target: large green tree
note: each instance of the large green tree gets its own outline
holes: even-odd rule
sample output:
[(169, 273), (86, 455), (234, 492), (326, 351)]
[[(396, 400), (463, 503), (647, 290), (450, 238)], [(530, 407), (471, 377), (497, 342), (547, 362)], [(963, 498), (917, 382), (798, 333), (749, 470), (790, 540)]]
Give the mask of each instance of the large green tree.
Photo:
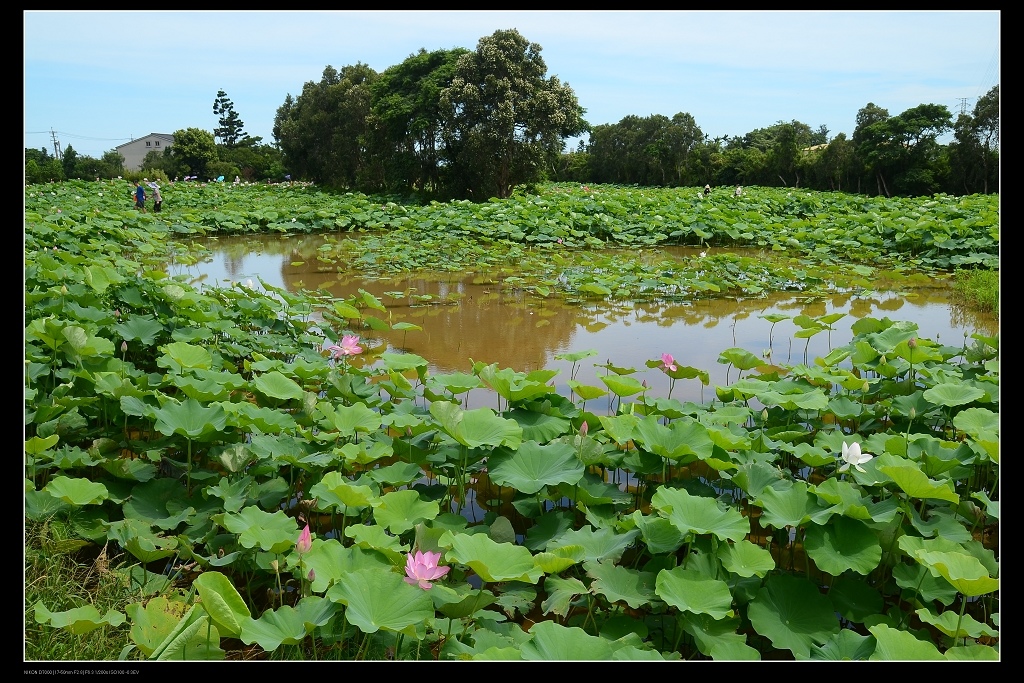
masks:
[(302, 93), (294, 99), (289, 94), (277, 111), (273, 131), (282, 151), (284, 164), (294, 175), (334, 188), (354, 188), (370, 160), (368, 152), (368, 120), (371, 104), (371, 85), (379, 74), (366, 64), (359, 63), (336, 70), (328, 64), (319, 82), (308, 81), (304, 84)]
[(491, 197), (507, 198), (515, 186), (542, 180), (546, 168), (553, 168), (565, 146), (565, 138), (582, 134), (588, 127), (574, 91), (556, 77), (546, 77), (547, 67), (541, 56), (541, 45), (529, 41), (514, 29), (497, 31), (479, 40), (476, 50), (459, 57), (451, 84), (440, 92), (444, 121), (442, 133), (444, 144), (443, 162), (447, 189), (452, 195), (481, 201)]
[(960, 114), (954, 125), (954, 140), (949, 146), (952, 179), (955, 185), (953, 192), (986, 193), (998, 190), (999, 130), (999, 88), (997, 84), (978, 100), (971, 114)]
[(941, 157), (937, 137), (951, 128), (952, 118), (946, 105), (924, 104), (908, 109), (897, 116), (885, 117), (884, 112), (870, 104), (858, 113), (858, 126), (853, 133), (858, 155), (876, 179), (880, 194), (920, 195), (932, 193), (940, 189), (938, 161)]
[(379, 167), (383, 186), (390, 191), (416, 190), (432, 193), (439, 189), (439, 152), (442, 145), (440, 94), (453, 80), (457, 60), (469, 51), (464, 48), (428, 52), (422, 49), (399, 64), (388, 68), (371, 85), (372, 101), (369, 122), (373, 151)]
[(208, 131), (197, 128), (187, 128), (173, 132), (174, 144), (170, 148), (170, 154), (175, 163), (175, 173), (182, 175), (197, 175), (205, 179), (207, 167), (218, 159), (214, 136)]

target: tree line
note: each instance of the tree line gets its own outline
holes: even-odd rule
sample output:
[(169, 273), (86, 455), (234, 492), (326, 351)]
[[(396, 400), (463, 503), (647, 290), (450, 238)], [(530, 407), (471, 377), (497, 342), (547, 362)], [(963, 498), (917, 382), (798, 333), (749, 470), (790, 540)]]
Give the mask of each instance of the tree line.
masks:
[[(292, 178), (331, 188), (430, 200), (471, 199), (507, 198), (516, 188), (550, 180), (669, 187), (742, 184), (885, 195), (905, 195), (997, 193), (999, 189), (999, 85), (980, 98), (972, 110), (954, 117), (945, 105), (922, 104), (895, 115), (871, 102), (857, 112), (854, 135), (829, 138), (827, 127), (783, 120), (740, 136), (708, 137), (690, 114), (627, 116), (617, 123), (591, 126), (571, 87), (548, 75), (541, 47), (510, 28), (479, 39), (476, 49), (421, 50), (380, 73), (362, 62), (337, 69), (327, 65), (319, 81), (307, 81), (298, 95), (288, 94), (274, 116), (273, 146), (244, 134), (242, 122), (223, 89), (217, 93), (213, 108), (220, 124), (212, 133), (193, 128), (175, 132), (175, 145), (147, 158), (143, 167), (173, 175), (234, 176), (252, 180)], [(26, 178), (33, 160), (40, 175), (62, 171), (65, 177), (89, 177), (115, 162), (109, 151), (100, 161), (72, 157), (70, 146), (61, 161), (26, 152)], [(565, 139), (588, 135), (575, 150), (566, 150)], [(951, 132), (947, 145), (937, 141)]]

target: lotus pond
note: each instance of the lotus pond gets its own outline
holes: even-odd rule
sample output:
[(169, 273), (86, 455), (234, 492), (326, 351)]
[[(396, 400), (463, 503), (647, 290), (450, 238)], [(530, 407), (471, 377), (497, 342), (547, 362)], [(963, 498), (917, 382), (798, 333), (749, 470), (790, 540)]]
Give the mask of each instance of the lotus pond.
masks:
[[(728, 206), (709, 206), (696, 192), (552, 186), (502, 202), (416, 206), (295, 187), (176, 185), (166, 189), (162, 215), (134, 213), (126, 189), (96, 182), (26, 188), (25, 525), (61, 525), (70, 540), (52, 551), (96, 556), (136, 597), (123, 611), (26, 603), (26, 629), (124, 630), (127, 645), (109, 659), (537, 659), (542, 660), (999, 659), (998, 335), (983, 323), (971, 334), (932, 336), (926, 324), (884, 316), (888, 291), (927, 291), (957, 267), (998, 266), (998, 197), (887, 199), (755, 188)], [(553, 299), (591, 313), (611, 301), (660, 319), (671, 305), (696, 310), (717, 298), (750, 299), (800, 295), (794, 312), (751, 305), (749, 316), (769, 323), (769, 337), (716, 349), (722, 380), (682, 348), (664, 348), (640, 363), (593, 357), (589, 347), (558, 349), (569, 370), (509, 367), (498, 356), (443, 370), (409, 347), (425, 326), (391, 313), (411, 301), (438, 312), (452, 302), (420, 285), (373, 292), (364, 279), (348, 294), (320, 284), (290, 289), (261, 279), (202, 287), (166, 264), (198, 265), (210, 254), (200, 241), (243, 232), (318, 233), (326, 238), (300, 260), (337, 279), (422, 272), (476, 273), (492, 291), (528, 305)], [(812, 308), (840, 296), (850, 315)], [(480, 389), (497, 399), (492, 406), (466, 401)]]

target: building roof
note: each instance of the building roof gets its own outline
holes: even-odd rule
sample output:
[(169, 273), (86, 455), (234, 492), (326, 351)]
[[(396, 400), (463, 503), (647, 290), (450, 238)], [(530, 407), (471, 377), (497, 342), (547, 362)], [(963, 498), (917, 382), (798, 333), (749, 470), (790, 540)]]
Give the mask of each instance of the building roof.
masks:
[(149, 138), (158, 138), (173, 143), (174, 139), (173, 134), (155, 133), (151, 133), (149, 134), (132, 140), (126, 143), (116, 146), (115, 149), (119, 149), (135, 142)]

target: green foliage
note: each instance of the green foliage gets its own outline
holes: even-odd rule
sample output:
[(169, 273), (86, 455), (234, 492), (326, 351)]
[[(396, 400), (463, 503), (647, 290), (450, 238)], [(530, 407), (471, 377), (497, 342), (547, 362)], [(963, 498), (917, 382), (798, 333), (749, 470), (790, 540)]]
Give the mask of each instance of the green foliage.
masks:
[(483, 201), (489, 197), (507, 198), (517, 185), (541, 180), (542, 169), (551, 166), (564, 147), (564, 138), (582, 134), (588, 127), (574, 91), (556, 77), (546, 78), (547, 67), (541, 56), (541, 45), (530, 42), (515, 29), (495, 31), (492, 35), (480, 39), (475, 51), (462, 56), (457, 62), (453, 81), (441, 93), (444, 172), (441, 178), (449, 196)]
[(957, 296), (964, 304), (977, 309), (998, 315), (1000, 298), (1000, 278), (999, 271), (970, 269), (958, 269), (954, 274), (953, 288)]
[(328, 187), (350, 189), (356, 187), (358, 180), (366, 174), (369, 160), (366, 155), (364, 142), (369, 133), (368, 118), (371, 106), (371, 87), (378, 73), (364, 63), (342, 67), (340, 72), (329, 65), (324, 70), (320, 82), (306, 81), (300, 95), (293, 100), (290, 93), (275, 115), (274, 133), (283, 154), (284, 164), (293, 175)]
[(219, 126), (212, 131), (215, 138), (219, 138), (226, 147), (233, 147), (246, 137), (243, 132), (244, 124), (234, 109), (234, 105), (223, 90), (218, 90), (213, 106), (213, 113), (218, 116)]
[(175, 163), (176, 175), (196, 175), (205, 180), (209, 174), (207, 166), (217, 160), (217, 151), (214, 137), (210, 132), (196, 128), (188, 128), (173, 132), (175, 143), (170, 149), (170, 154)]
[[(998, 198), (988, 195), (902, 199), (836, 194), (795, 197), (783, 189), (755, 188), (710, 212), (697, 192), (555, 185), (500, 201), (407, 206), (296, 185), (175, 184), (177, 206), (157, 216), (132, 210), (122, 183), (69, 180), (25, 189), (24, 473), (26, 655), (39, 660), (166, 658), (385, 659), (997, 659), (999, 654), (999, 337), (942, 347), (911, 323), (860, 316), (851, 326), (852, 340), (825, 358), (765, 366), (749, 349), (727, 349), (722, 356), (745, 374), (705, 405), (649, 400), (645, 385), (606, 362), (618, 407), (594, 416), (549, 385), (554, 373), (474, 364), (472, 376), (436, 377), (425, 358), (364, 343), (358, 354), (332, 357), (327, 343), (367, 330), (391, 328), (381, 302), (366, 292), (336, 300), (324, 292), (212, 284), (201, 288), (166, 274), (167, 263), (202, 257), (189, 235), (247, 230), (336, 233), (342, 224), (364, 234), (329, 245), (318, 255), (346, 277), (377, 258), (420, 269), (397, 249), (416, 241), (462, 265), (504, 243), (503, 259), (522, 263), (525, 245), (560, 244), (552, 290), (617, 296), (635, 277), (606, 246), (713, 240), (729, 246), (760, 242), (764, 254), (794, 252), (793, 262), (719, 253), (691, 266), (658, 262), (659, 296), (684, 301), (752, 282), (777, 290), (828, 279), (841, 289), (881, 286), (881, 271), (911, 268), (933, 277), (958, 262), (998, 261)], [(466, 409), (434, 391), (474, 387), (474, 378), (505, 400), (505, 407)], [(404, 580), (402, 560), (418, 549), (437, 554), (427, 589)], [(839, 319), (803, 314), (792, 319), (804, 331), (821, 332)], [(465, 515), (470, 485), (489, 509), (481, 520)], [(862, 450), (854, 468), (846, 457), (850, 442)], [(685, 366), (672, 372), (685, 379), (700, 372)], [(749, 402), (767, 408), (753, 419)], [(813, 223), (793, 216), (816, 211)]]

